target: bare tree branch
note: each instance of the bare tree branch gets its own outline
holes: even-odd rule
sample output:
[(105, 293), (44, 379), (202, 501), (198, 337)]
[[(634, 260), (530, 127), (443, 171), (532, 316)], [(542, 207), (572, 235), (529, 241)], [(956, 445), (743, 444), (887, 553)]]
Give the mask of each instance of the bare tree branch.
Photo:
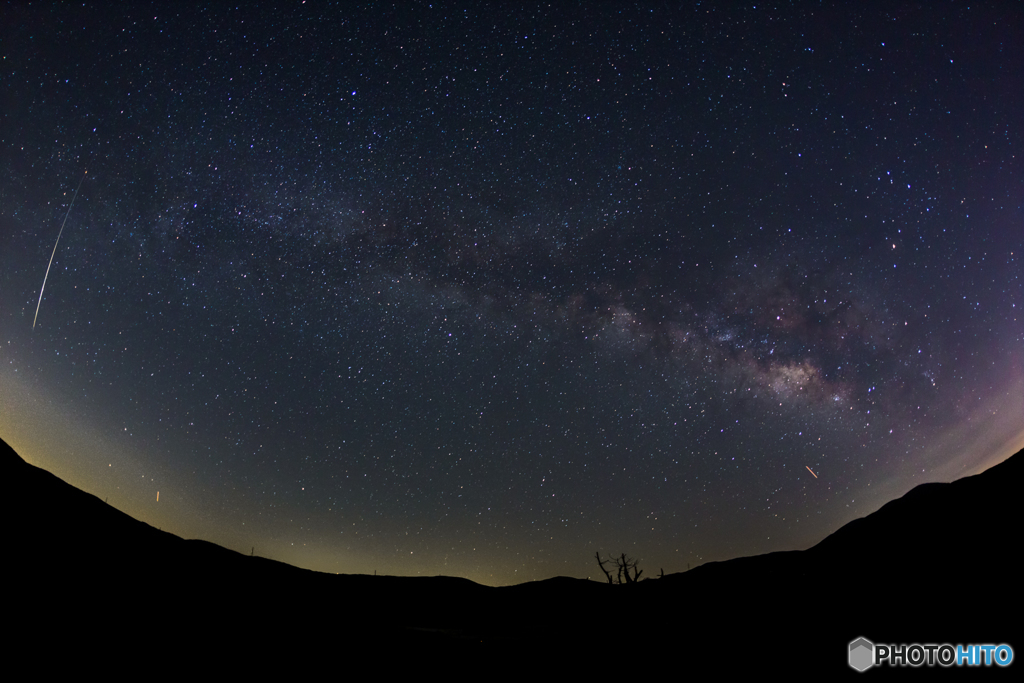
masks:
[(602, 571), (607, 578), (610, 585), (614, 582), (611, 575), (605, 568), (605, 564), (609, 560), (602, 560), (598, 551), (596, 555), (597, 560)]
[[(604, 573), (609, 583), (636, 583), (640, 578), (643, 572), (638, 566), (638, 560), (634, 558), (629, 557), (622, 553), (619, 558), (609, 559), (601, 559), (599, 551), (595, 556), (603, 573)], [(612, 562), (615, 563), (617, 574), (614, 581), (612, 575), (605, 565)]]

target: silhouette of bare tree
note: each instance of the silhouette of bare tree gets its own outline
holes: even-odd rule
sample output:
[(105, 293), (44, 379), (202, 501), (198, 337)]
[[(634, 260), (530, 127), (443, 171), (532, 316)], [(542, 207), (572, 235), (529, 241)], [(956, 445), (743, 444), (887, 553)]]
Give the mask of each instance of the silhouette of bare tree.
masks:
[[(623, 553), (617, 558), (602, 559), (599, 552), (595, 554), (599, 566), (610, 584), (636, 583), (644, 571), (638, 568), (638, 559), (632, 558), (627, 556)], [(614, 580), (612, 574), (606, 566), (614, 564), (616, 575)]]

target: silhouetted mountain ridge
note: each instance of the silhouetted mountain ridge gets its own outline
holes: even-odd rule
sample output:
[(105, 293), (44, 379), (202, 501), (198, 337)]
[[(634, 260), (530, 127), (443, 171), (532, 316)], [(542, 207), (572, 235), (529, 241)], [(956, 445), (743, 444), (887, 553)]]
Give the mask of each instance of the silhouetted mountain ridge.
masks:
[(185, 540), (134, 519), (24, 461), (0, 441), (5, 525), (11, 545), (7, 560), (8, 615), (26, 633), (53, 633), (58, 622), (68, 635), (61, 642), (83, 658), (110, 640), (144, 655), (166, 644), (220, 640), (264, 660), (270, 652), (344, 648), (355, 653), (394, 651), (485, 660), (526, 651), (554, 654), (597, 652), (608, 656), (607, 638), (647, 648), (649, 658), (668, 657), (684, 642), (704, 652), (730, 656), (738, 645), (756, 652), (781, 639), (799, 644), (805, 658), (845, 672), (845, 645), (861, 635), (883, 642), (1017, 642), (1020, 599), (1016, 584), (1017, 495), (1024, 477), (1024, 451), (981, 474), (948, 484), (924, 484), (862, 519), (852, 521), (809, 550), (780, 552), (705, 564), (690, 571), (623, 587), (564, 577), (496, 589), (453, 577), (401, 577), (322, 574), (263, 558), (246, 556), (205, 541)]

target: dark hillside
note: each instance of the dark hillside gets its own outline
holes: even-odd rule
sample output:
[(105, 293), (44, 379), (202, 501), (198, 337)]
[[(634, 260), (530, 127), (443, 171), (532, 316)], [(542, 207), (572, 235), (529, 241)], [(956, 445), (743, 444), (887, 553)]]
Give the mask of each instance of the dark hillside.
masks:
[(859, 635), (881, 643), (1019, 643), (1020, 592), (1017, 588), (1018, 502), (1024, 456), (1021, 452), (985, 473), (949, 484), (926, 484), (839, 530), (813, 548), (706, 564), (688, 572), (620, 587), (566, 577), (496, 589), (453, 577), (419, 578), (321, 574), (259, 557), (248, 557), (204, 541), (182, 539), (139, 522), (23, 460), (0, 441), (6, 539), (6, 617), (15, 624), (17, 651), (95, 664), (166, 660), (172, 667), (200, 661), (285, 668), (299, 654), (312, 660), (386, 655), (391, 666), (405, 666), (421, 660), (523, 664), (522, 653), (545, 654), (567, 664), (595, 656), (611, 663), (712, 657), (755, 672), (782, 650), (795, 666), (855, 673), (846, 666), (845, 647)]

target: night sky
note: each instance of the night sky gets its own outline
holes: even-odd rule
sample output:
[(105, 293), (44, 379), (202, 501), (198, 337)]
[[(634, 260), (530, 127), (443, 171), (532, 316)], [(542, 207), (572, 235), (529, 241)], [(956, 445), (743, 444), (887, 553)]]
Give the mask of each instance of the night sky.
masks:
[(27, 459), (156, 527), (315, 569), (340, 573), (446, 574), (497, 586), (559, 575), (600, 577), (594, 553), (633, 555), (648, 575), (743, 555), (809, 547), (842, 525), (925, 481), (947, 481), (982, 470), (1024, 446), (1024, 113), (1024, 16), (1017, 3), (797, 4), (682, 3), (553, 5), (524, 8), (478, 3), (339, 4), (308, 0), (264, 6), (6, 4), (0, 11), (0, 435)]

